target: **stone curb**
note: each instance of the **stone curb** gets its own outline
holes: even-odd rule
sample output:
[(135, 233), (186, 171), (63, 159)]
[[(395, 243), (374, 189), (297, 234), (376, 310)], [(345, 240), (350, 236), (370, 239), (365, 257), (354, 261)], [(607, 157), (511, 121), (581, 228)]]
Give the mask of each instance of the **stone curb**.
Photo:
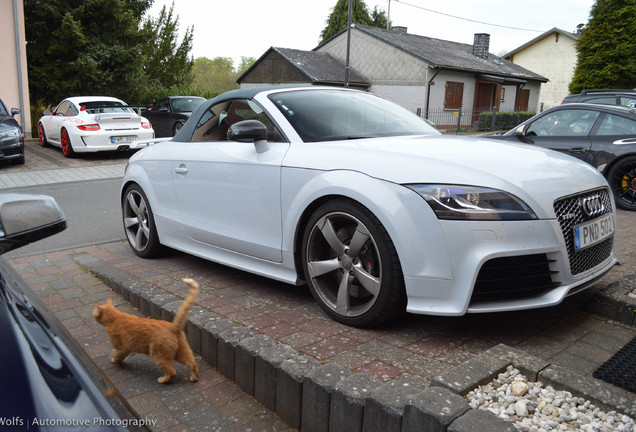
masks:
[(585, 308), (588, 312), (605, 317), (630, 326), (636, 327), (636, 298), (626, 295), (631, 292), (636, 284), (636, 273), (631, 273), (601, 289), (591, 298), (593, 299), (585, 304)]
[[(463, 396), (476, 387), (490, 381), (512, 364), (531, 380), (540, 380), (555, 387), (589, 399), (600, 407), (618, 411), (632, 416), (636, 414), (636, 399), (625, 390), (572, 372), (504, 345), (497, 346), (433, 379), (429, 387), (423, 390), (398, 381), (384, 383), (367, 374), (352, 373), (337, 363), (324, 364), (266, 336), (257, 334), (252, 330), (197, 306), (191, 310), (186, 328), (186, 334), (195, 352), (270, 410), (276, 413), (292, 427), (305, 430), (406, 432), (425, 429), (433, 431), (475, 432), (482, 430), (485, 424), (490, 432), (504, 432), (517, 430), (512, 425), (486, 410), (470, 409)], [(91, 256), (79, 254), (74, 260), (144, 313), (155, 318), (171, 320), (182, 299), (165, 292)], [(603, 291), (615, 296), (617, 291), (623, 291), (631, 281), (612, 283)]]

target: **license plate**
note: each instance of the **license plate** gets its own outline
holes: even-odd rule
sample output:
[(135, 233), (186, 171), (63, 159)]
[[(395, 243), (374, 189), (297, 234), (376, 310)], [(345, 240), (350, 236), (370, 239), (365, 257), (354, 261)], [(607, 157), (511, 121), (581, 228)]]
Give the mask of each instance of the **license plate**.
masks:
[(612, 214), (609, 214), (583, 224), (578, 225), (573, 228), (574, 232), (575, 248), (577, 250), (583, 249), (598, 243), (613, 235), (615, 229), (614, 224), (614, 220)]
[(130, 143), (137, 139), (137, 137), (135, 136), (117, 136), (115, 137), (111, 137), (111, 143), (117, 144), (126, 143)]

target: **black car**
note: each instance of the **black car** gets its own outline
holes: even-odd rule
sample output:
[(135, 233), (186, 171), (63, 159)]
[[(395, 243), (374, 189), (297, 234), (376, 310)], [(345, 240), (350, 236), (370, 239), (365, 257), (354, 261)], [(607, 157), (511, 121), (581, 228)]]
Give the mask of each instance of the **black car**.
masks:
[(190, 96), (170, 96), (165, 98), (160, 99), (152, 104), (150, 109), (142, 112), (142, 115), (151, 121), (156, 137), (174, 137), (188, 119), (194, 110), (206, 100), (206, 98)]
[(18, 123), (13, 117), (21, 111), (16, 108), (12, 108), (10, 113), (0, 99), (0, 160), (6, 160), (18, 164), (22, 164), (25, 162), (24, 151), (24, 135), (22, 130)]
[(489, 138), (507, 140), (513, 142), (535, 145), (563, 152), (588, 162), (605, 176), (614, 194), (617, 206), (627, 210), (636, 210), (636, 109), (627, 107), (579, 103), (573, 103), (553, 107), (533, 117), (506, 133), (486, 136)]
[(624, 89), (590, 89), (588, 90), (584, 90), (579, 94), (566, 96), (563, 100), (561, 104), (570, 103), (590, 103), (625, 106), (632, 108), (636, 107), (636, 90)]
[[(0, 357), (0, 368), (2, 388), (0, 392), (0, 430), (31, 430), (35, 431), (88, 430), (109, 431), (148, 430), (96, 366), (55, 316), (50, 312), (5, 259), (0, 257), (0, 339), (2, 346)], [(54, 199), (49, 196), (5, 193), (0, 195), (0, 254), (57, 233), (66, 228), (66, 218)]]

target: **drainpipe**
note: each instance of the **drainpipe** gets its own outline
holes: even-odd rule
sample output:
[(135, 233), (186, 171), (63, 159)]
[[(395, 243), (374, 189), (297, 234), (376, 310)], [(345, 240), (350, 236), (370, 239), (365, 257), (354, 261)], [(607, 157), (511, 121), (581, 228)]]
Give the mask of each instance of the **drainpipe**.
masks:
[(18, 5), (17, 0), (13, 0), (14, 25), (15, 35), (16, 55), (17, 67), (18, 81), (19, 99), (20, 111), (21, 109), (20, 118), (20, 123), (23, 131), (26, 130), (25, 126), (24, 101), (24, 97), (22, 77), (21, 62), (21, 54), (19, 32)]
[(525, 87), (525, 83), (523, 83), (518, 87), (517, 98), (517, 104), (516, 111), (518, 112), (520, 111), (521, 93), (524, 87)]
[(430, 95), (431, 83), (439, 73), (442, 70), (438, 68), (436, 72), (430, 80), (428, 80), (428, 72), (429, 68), (427, 66), (426, 76), (427, 74), (427, 89), (426, 104), (425, 115), (425, 119), (429, 119), (429, 107)]

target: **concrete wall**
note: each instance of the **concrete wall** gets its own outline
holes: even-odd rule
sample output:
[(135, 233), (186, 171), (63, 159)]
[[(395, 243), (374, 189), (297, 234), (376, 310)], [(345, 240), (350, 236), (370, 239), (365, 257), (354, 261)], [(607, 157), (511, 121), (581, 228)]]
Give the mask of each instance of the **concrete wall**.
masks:
[[(31, 124), (28, 83), (25, 34), (23, 0), (3, 0), (0, 4), (0, 58), (3, 58), (0, 62), (0, 97), (9, 110), (13, 108), (20, 108), (22, 113), (14, 117), (23, 127), (27, 138), (31, 137)], [(21, 66), (22, 83), (19, 82), (18, 61), (16, 50), (14, 18), (14, 2), (17, 6), (19, 41), (18, 49)], [(22, 102), (20, 98), (20, 85), (22, 89)]]
[(542, 86), (539, 104), (543, 103), (545, 109), (560, 104), (564, 97), (569, 94), (568, 86), (572, 79), (577, 62), (576, 41), (566, 35), (554, 31), (541, 40), (515, 54), (511, 59), (514, 63), (543, 76), (550, 80)]

